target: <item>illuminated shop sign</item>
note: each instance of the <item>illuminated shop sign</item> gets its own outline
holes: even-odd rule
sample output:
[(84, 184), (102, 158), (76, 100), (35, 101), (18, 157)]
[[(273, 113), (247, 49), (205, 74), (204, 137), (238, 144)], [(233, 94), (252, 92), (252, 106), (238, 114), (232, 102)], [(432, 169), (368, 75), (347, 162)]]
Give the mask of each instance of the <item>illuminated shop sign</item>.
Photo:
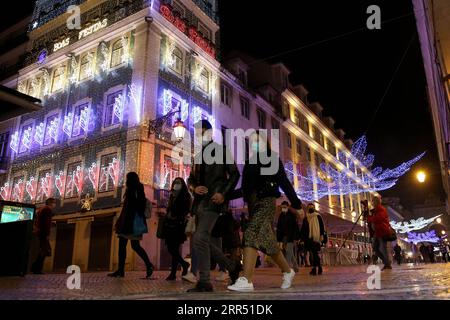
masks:
[(195, 26), (191, 26), (188, 28), (185, 20), (174, 14), (172, 9), (168, 5), (162, 4), (160, 7), (160, 12), (163, 17), (174, 25), (178, 29), (185, 34), (204, 51), (215, 59), (216, 57), (216, 50), (213, 44), (209, 40), (205, 38), (200, 34)]
[(92, 25), (80, 31), (79, 34), (78, 39), (81, 39), (90, 35), (104, 28), (108, 25), (108, 21), (109, 20), (105, 19)]
[(53, 52), (55, 52), (69, 45), (70, 43), (70, 39), (69, 37), (59, 42), (54, 43)]

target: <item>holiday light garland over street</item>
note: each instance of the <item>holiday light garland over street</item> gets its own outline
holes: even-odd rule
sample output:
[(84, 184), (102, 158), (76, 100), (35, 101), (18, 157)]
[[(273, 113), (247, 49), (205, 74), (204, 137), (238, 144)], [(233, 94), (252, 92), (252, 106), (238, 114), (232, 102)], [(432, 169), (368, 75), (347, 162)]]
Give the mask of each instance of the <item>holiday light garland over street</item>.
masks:
[(432, 218), (426, 219), (422, 217), (418, 219), (414, 219), (408, 222), (399, 222), (391, 221), (390, 223), (393, 229), (398, 233), (408, 233), (412, 231), (415, 231), (420, 230), (424, 228), (435, 221), (435, 219), (436, 219), (442, 215), (439, 215)]
[[(349, 175), (347, 170), (340, 170), (331, 165), (322, 163), (318, 169), (308, 167), (306, 175), (295, 173), (293, 169), (294, 166), (292, 162), (285, 163), (286, 172), (293, 177), (297, 176), (299, 180), (299, 186), (297, 193), (301, 199), (308, 201), (318, 200), (326, 196), (356, 194), (366, 192), (372, 192), (385, 190), (394, 186), (400, 177), (410, 170), (410, 168), (424, 156), (425, 152), (406, 162), (393, 169), (384, 169), (377, 167), (371, 170), (375, 158), (373, 154), (366, 155), (367, 141), (364, 135), (354, 143), (351, 149), (352, 155), (365, 167), (370, 170), (370, 174), (365, 173), (357, 177), (357, 181)], [(350, 158), (348, 158), (348, 170), (355, 173), (355, 162)], [(339, 160), (345, 159), (345, 153), (339, 152)]]

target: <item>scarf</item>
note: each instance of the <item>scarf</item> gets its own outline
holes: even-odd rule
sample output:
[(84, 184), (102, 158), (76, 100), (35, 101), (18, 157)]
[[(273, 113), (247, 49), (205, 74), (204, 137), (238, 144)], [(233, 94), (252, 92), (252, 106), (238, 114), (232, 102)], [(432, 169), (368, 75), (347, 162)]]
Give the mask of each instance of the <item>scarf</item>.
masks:
[(307, 215), (307, 219), (309, 227), (309, 238), (316, 242), (320, 242), (320, 226), (318, 218), (318, 212), (310, 213), (308, 211)]

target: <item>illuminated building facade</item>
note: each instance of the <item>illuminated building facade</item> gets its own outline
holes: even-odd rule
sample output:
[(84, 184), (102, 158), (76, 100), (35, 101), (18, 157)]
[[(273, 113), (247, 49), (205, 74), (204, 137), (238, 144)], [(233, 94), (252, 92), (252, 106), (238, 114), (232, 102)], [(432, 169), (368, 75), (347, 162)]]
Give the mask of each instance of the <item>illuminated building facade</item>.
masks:
[[(292, 87), (288, 80), (289, 70), (282, 64), (268, 66), (269, 71), (251, 67), (240, 57), (228, 59), (223, 68), (219, 62), (219, 30), (216, 1), (171, 0), (163, 1), (130, 0), (54, 1), (38, 0), (31, 22), (29, 34), (30, 39), (26, 64), (17, 75), (2, 81), (5, 85), (42, 100), (44, 107), (41, 111), (19, 117), (0, 125), (0, 134), (9, 134), (1, 146), (7, 148), (9, 160), (7, 167), (0, 174), (0, 198), (8, 200), (41, 204), (50, 195), (59, 199), (51, 241), (54, 253), (46, 262), (45, 270), (64, 271), (70, 264), (76, 264), (84, 271), (109, 270), (116, 268), (118, 243), (112, 228), (121, 210), (126, 172), (137, 171), (145, 187), (147, 197), (158, 204), (156, 212), (164, 210), (171, 182), (176, 176), (187, 178), (190, 167), (178, 162), (172, 155), (171, 125), (180, 117), (191, 134), (194, 122), (206, 118), (214, 125), (216, 140), (228, 129), (240, 128), (245, 130), (252, 128), (281, 129), (280, 153), (285, 162), (291, 161), (297, 173), (324, 160), (333, 164), (362, 184), (367, 170), (353, 159), (343, 139), (343, 132), (334, 130), (332, 118), (322, 119), (320, 104), (308, 104), (304, 87)], [(360, 212), (359, 200), (370, 195), (357, 194), (316, 199), (319, 209), (330, 214), (330, 221), (346, 222), (346, 228)], [(156, 238), (157, 214), (149, 220), (149, 233), (144, 237), (143, 245), (156, 265), (161, 268), (169, 267), (169, 257), (163, 243)], [(148, 136), (148, 121), (175, 111), (180, 110), (157, 134)], [(68, 29), (67, 20), (70, 16), (66, 11), (69, 5), (79, 5), (81, 17), (80, 29)], [(140, 260), (130, 253), (126, 266), (131, 269), (141, 269)], [(265, 83), (257, 83), (256, 79), (264, 79)], [(293, 182), (298, 188), (298, 181), (292, 177)], [(238, 154), (246, 150), (233, 150)], [(244, 146), (248, 151), (248, 139)]]

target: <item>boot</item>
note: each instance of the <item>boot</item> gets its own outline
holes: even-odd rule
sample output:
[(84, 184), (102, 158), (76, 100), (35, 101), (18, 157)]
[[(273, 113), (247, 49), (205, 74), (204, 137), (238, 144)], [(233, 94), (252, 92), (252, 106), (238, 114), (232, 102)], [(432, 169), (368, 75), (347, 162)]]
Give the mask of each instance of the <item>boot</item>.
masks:
[(166, 281), (175, 281), (176, 279), (176, 274), (172, 272), (171, 272), (167, 278), (166, 277)]
[(108, 277), (119, 278), (123, 278), (124, 276), (125, 275), (123, 270), (118, 270), (113, 273), (111, 273), (107, 275)]
[(196, 286), (195, 287), (188, 290), (187, 291), (188, 293), (205, 292), (213, 292), (213, 288), (211, 283), (204, 283), (198, 282)]
[(151, 279), (151, 277), (153, 273), (154, 269), (153, 266), (149, 266), (147, 269), (146, 274), (146, 279)]
[(190, 264), (188, 262), (184, 262), (186, 263), (182, 266), (182, 276), (186, 276), (189, 270)]
[(323, 271), (321, 266), (319, 266), (318, 269), (318, 275), (322, 275)]
[(316, 276), (317, 275), (316, 268), (317, 267), (313, 267), (310, 273), (310, 275)]

